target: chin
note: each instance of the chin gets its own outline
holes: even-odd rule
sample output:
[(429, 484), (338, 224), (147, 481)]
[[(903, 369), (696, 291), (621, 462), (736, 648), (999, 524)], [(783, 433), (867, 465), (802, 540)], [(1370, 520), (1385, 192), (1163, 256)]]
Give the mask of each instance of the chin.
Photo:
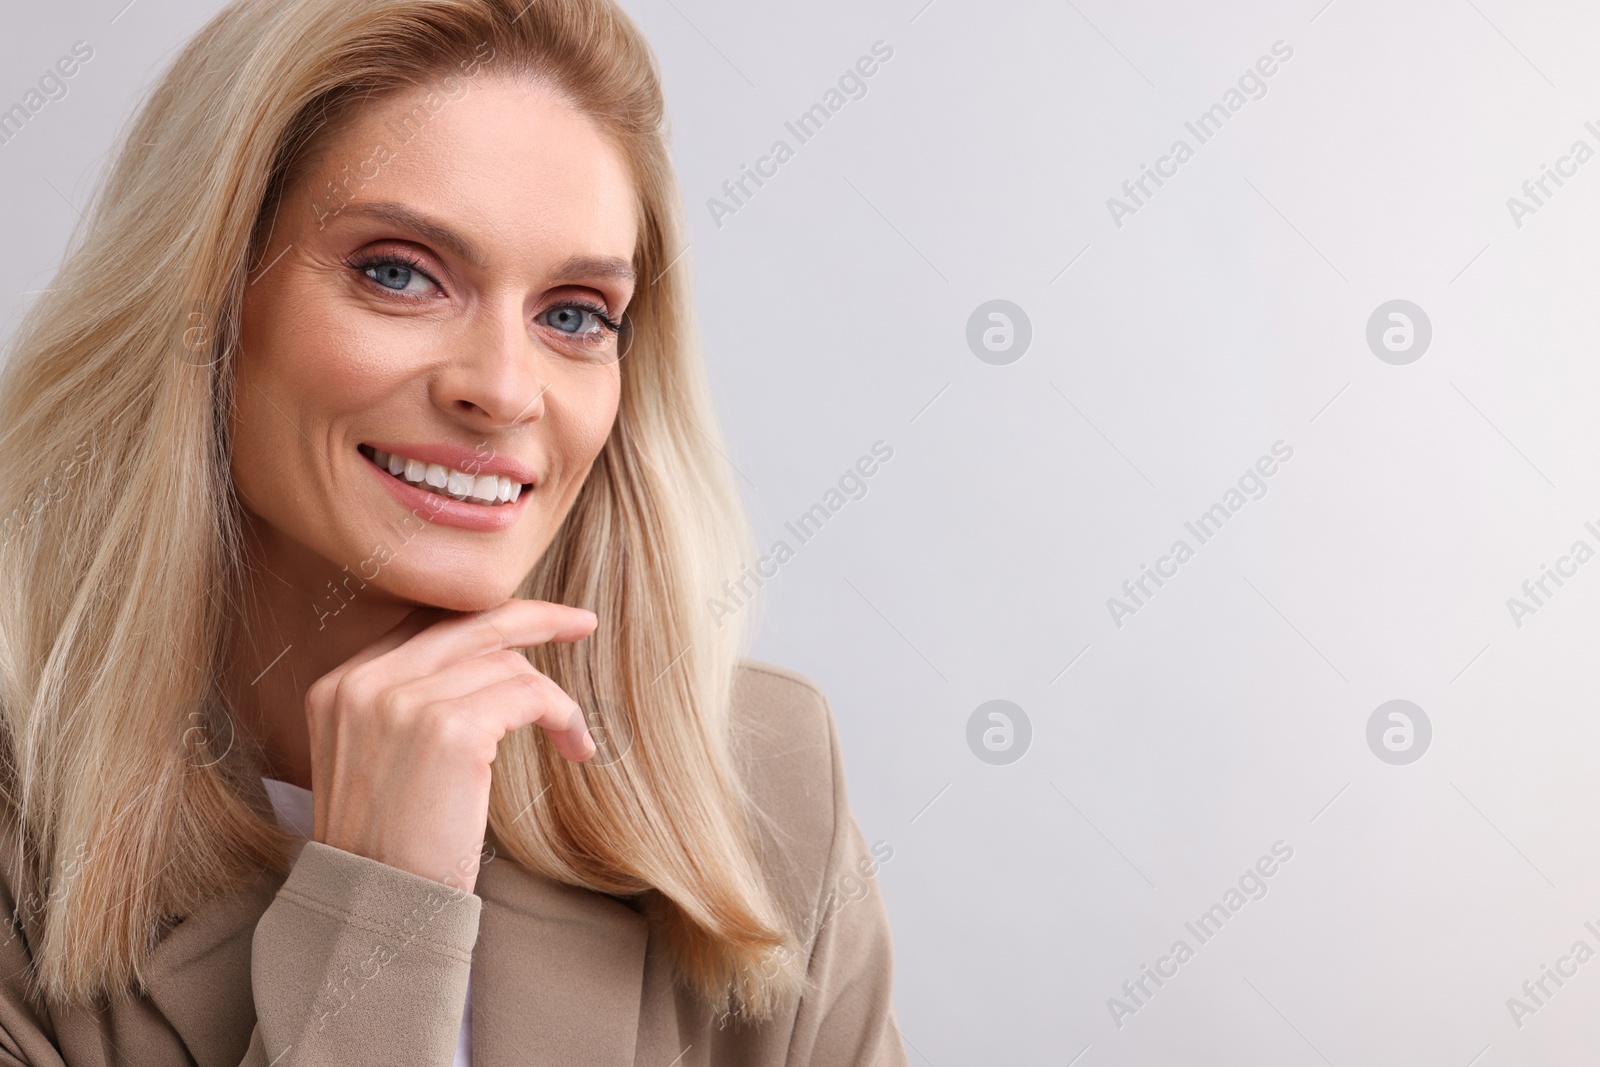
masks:
[(416, 575), (398, 583), (392, 592), (397, 598), (421, 605), (456, 611), (481, 611), (497, 606), (516, 594), (521, 579), (510, 581), (483, 575)]

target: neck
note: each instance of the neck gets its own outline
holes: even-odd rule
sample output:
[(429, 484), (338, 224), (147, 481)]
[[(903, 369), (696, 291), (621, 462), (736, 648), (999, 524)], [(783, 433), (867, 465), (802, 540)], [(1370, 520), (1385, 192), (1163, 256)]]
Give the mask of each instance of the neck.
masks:
[(313, 683), (383, 635), (416, 606), (393, 599), (373, 584), (297, 545), (276, 537), (260, 520), (244, 512), (245, 557), (240, 566), (241, 585), (219, 688), (239, 727), (250, 734), (263, 756), (263, 775), (312, 789), (310, 740), (304, 712), (306, 694)]

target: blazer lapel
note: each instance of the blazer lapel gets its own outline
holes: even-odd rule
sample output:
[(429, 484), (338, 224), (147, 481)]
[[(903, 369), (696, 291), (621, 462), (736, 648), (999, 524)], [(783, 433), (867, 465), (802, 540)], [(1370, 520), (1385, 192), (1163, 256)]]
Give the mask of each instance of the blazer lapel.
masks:
[(491, 834), (496, 856), (480, 868), (474, 891), (484, 900), (472, 966), (472, 1067), (631, 1067), (635, 1062), (649, 922), (626, 904), (605, 895), (555, 882), (514, 862)]
[(152, 951), (147, 968), (146, 995), (180, 1038), (200, 1067), (237, 1067), (247, 1050), (254, 1013), (250, 966), (254, 928), (284, 880), (283, 876), (262, 872), (240, 894), (207, 902), (168, 932)]

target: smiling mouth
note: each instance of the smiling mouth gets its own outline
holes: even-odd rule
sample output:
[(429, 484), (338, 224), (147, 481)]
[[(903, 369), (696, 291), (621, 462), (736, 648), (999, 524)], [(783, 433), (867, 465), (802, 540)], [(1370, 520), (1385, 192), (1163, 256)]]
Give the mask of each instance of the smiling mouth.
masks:
[(518, 483), (504, 476), (466, 472), (436, 464), (432, 464), (393, 453), (380, 452), (362, 443), (357, 449), (365, 458), (387, 474), (415, 488), (461, 502), (490, 507), (500, 507), (515, 503), (524, 489), (532, 489), (531, 483)]

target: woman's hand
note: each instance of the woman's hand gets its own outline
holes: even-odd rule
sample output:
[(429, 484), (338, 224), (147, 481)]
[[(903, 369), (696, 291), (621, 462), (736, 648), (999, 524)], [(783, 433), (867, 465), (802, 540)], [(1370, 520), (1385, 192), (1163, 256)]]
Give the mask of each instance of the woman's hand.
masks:
[(596, 752), (579, 705), (516, 650), (551, 641), (577, 641), (595, 630), (596, 617), (585, 610), (548, 602), (514, 598), (483, 612), (457, 613), (426, 607), (413, 611), (387, 634), (311, 685), (305, 701), (312, 755), (315, 840), (472, 892), (486, 829), (492, 764), (500, 738), (532, 722), (548, 732), (561, 755), (580, 762)]

